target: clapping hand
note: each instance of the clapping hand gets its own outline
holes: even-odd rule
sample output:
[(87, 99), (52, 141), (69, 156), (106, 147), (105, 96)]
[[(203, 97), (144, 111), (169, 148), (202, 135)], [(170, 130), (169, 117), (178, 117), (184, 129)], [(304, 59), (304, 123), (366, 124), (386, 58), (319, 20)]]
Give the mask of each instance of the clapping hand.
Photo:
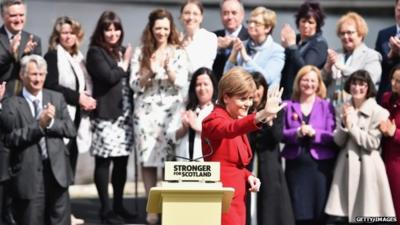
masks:
[(281, 32), (281, 45), (285, 48), (296, 44), (296, 34), (294, 30), (289, 24), (285, 24), (282, 29)]
[(6, 83), (4, 80), (0, 85), (0, 102), (2, 100), (5, 94), (6, 87)]
[(379, 129), (382, 133), (385, 136), (389, 137), (393, 137), (395, 134), (397, 128), (394, 120), (388, 120), (390, 119), (383, 121), (379, 124)]
[(48, 126), (49, 126), (51, 122), (55, 117), (56, 111), (54, 105), (51, 104), (51, 103), (47, 103), (49, 104), (45, 105), (39, 117), (39, 124), (42, 129), (44, 129)]
[(302, 123), (300, 127), (299, 128), (298, 132), (298, 136), (301, 137), (307, 136), (312, 137), (314, 136), (316, 132), (314, 128), (312, 128), (312, 126), (308, 124), (306, 124), (303, 120)]
[(280, 86), (276, 85), (268, 88), (266, 105), (264, 109), (257, 112), (256, 117), (256, 121), (265, 123), (268, 122), (270, 126), (271, 124), (272, 126), (272, 120), (277, 117), (276, 116), (279, 111), (287, 105), (286, 103), (282, 103), (282, 101), (281, 97), (283, 92), (283, 88), (279, 88), (279, 87)]
[(38, 44), (35, 40), (34, 42), (34, 38), (33, 35), (30, 35), (29, 39), (24, 49), (24, 54), (28, 54), (32, 53), (32, 52), (36, 47)]
[(344, 103), (342, 107), (342, 116), (341, 114), (342, 120), (342, 124), (347, 128), (351, 128), (353, 122), (352, 120), (353, 116), (352, 116), (355, 112), (355, 110), (353, 106), (348, 103)]

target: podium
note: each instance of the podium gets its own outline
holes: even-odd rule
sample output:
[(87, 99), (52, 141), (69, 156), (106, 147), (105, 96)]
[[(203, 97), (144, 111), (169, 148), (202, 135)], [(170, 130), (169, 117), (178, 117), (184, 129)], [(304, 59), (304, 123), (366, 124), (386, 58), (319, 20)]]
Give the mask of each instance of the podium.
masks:
[[(191, 172), (191, 176), (184, 176), (185, 172), (175, 173), (168, 172), (171, 166), (180, 165), (184, 165), (186, 170), (192, 166), (193, 168), (206, 165), (210, 165), (210, 162), (193, 162), (189, 163), (175, 162), (166, 162), (165, 174), (166, 180), (174, 180), (175, 182), (163, 182), (162, 187), (153, 187), (150, 191), (147, 204), (147, 212), (154, 213), (162, 213), (161, 224), (166, 225), (221, 225), (221, 214), (229, 209), (234, 192), (234, 188), (223, 187), (219, 180), (219, 163), (211, 162), (210, 173), (207, 178), (200, 178), (194, 175), (199, 175), (200, 173)], [(176, 181), (177, 177), (183, 179)], [(207, 174), (203, 170), (202, 174)], [(218, 181), (214, 180), (218, 177)]]

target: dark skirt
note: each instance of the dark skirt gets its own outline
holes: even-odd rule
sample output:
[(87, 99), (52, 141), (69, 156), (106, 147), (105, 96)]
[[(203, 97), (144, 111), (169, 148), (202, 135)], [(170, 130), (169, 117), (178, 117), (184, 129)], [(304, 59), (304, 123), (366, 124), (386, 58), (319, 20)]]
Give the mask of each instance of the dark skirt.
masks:
[(290, 200), (288, 189), (280, 160), (280, 155), (279, 146), (274, 147), (276, 148), (257, 152), (258, 160), (258, 176), (261, 181), (261, 185), (260, 190), (257, 195), (257, 219), (258, 225), (294, 225), (294, 217)]
[(325, 215), (324, 211), (333, 175), (335, 160), (333, 159), (321, 160), (317, 160), (312, 157), (309, 151), (303, 149), (300, 155), (296, 158), (292, 160), (286, 160), (286, 168), (285, 173), (290, 194), (295, 217), (296, 220), (305, 220), (320, 221), (325, 219)]

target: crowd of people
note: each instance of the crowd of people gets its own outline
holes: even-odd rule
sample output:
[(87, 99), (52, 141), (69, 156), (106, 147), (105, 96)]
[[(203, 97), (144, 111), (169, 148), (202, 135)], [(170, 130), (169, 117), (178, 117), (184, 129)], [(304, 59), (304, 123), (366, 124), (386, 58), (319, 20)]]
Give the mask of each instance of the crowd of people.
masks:
[[(0, 29), (0, 207), (0, 225), (76, 225), (85, 222), (72, 216), (68, 186), (73, 185), (79, 153), (90, 152), (94, 159), (94, 181), (100, 201), (99, 217), (104, 224), (121, 224), (138, 216), (124, 207), (124, 189), (127, 178), (128, 158), (134, 151), (139, 163), (146, 194), (157, 185), (160, 170), (166, 160), (220, 161), (222, 185), (236, 189), (230, 209), (222, 215), (222, 225), (250, 225), (248, 192), (257, 192), (257, 225), (347, 224), (358, 223), (367, 218), (384, 219), (380, 224), (395, 223), (400, 216), (400, 109), (400, 0), (394, 0), (395, 24), (379, 32), (374, 49), (364, 43), (369, 25), (359, 13), (349, 12), (341, 16), (335, 29), (342, 46), (329, 46), (322, 31), (325, 15), (321, 5), (315, 1), (306, 1), (300, 5), (295, 16), (297, 30), (286, 23), (280, 31), (280, 40), (272, 39), (278, 16), (273, 10), (260, 6), (252, 9), (244, 25), (245, 11), (241, 0), (224, 0), (219, 3), (222, 29), (212, 32), (202, 26), (204, 8), (200, 0), (186, 0), (181, 4), (179, 20), (184, 30), (178, 31), (173, 15), (165, 8), (154, 9), (149, 15), (138, 46), (124, 45), (124, 29), (122, 20), (115, 11), (102, 11), (91, 37), (86, 57), (80, 50), (85, 31), (78, 20), (67, 16), (58, 17), (49, 38), (49, 49), (42, 58), (41, 38), (24, 30), (27, 8), (23, 0), (2, 0), (0, 9), (3, 23)], [(147, 224), (160, 224), (159, 214), (147, 213)], [(111, 179), (113, 200), (111, 205), (108, 188)]]

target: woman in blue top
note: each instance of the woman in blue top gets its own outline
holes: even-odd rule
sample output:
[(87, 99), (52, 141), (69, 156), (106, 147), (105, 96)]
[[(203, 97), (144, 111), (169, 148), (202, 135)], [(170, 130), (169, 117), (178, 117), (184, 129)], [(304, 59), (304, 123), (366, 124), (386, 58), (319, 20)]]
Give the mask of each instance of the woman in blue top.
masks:
[(274, 41), (271, 35), (276, 23), (276, 14), (274, 11), (261, 7), (257, 7), (251, 12), (249, 20), (247, 20), (248, 27), (249, 39), (243, 42), (238, 37), (234, 41), (233, 48), (228, 60), (225, 65), (224, 72), (229, 70), (235, 66), (240, 66), (249, 72), (257, 72), (261, 73), (269, 85), (279, 84), (281, 76), (281, 72), (283, 68), (285, 59), (284, 50), (281, 46)]

